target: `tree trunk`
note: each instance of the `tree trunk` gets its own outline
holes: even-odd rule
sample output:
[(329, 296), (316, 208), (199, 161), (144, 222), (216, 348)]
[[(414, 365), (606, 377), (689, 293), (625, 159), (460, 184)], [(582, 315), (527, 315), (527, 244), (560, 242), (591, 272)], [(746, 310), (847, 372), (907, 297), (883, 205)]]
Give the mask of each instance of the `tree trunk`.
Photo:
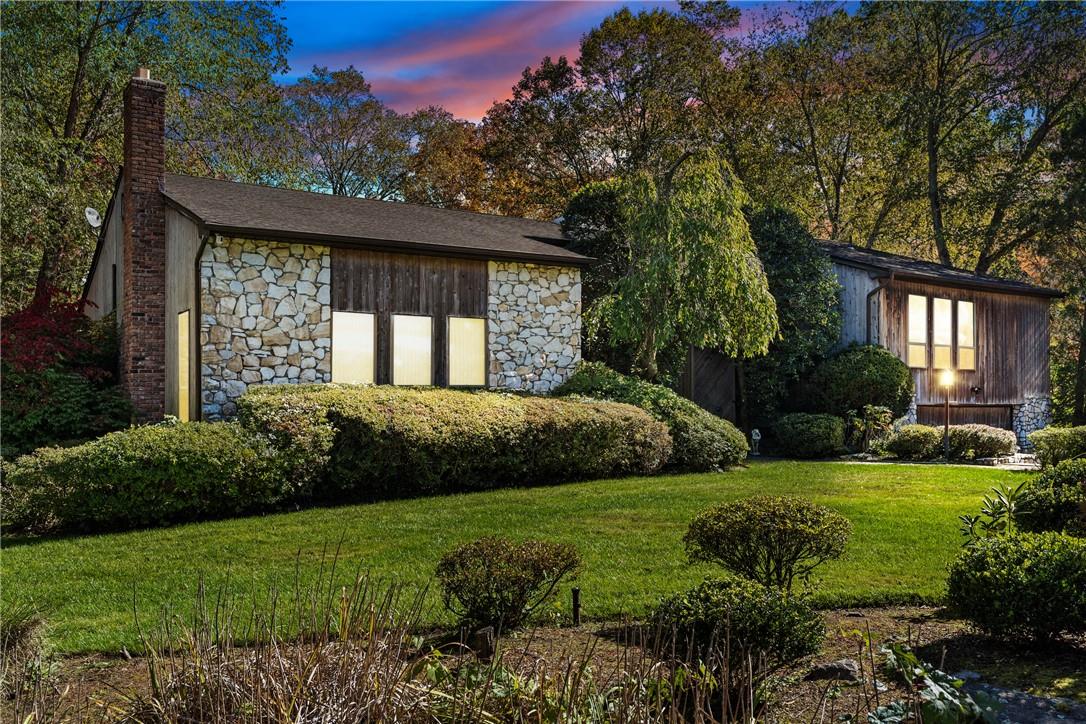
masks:
[(1072, 413), (1072, 425), (1086, 425), (1086, 296), (1082, 301), (1082, 315), (1078, 343), (1078, 353), (1076, 369)]
[(928, 186), (928, 195), (933, 235), (939, 258), (940, 263), (946, 266), (951, 266), (951, 260), (943, 228), (941, 197), (939, 183), (939, 157), (938, 138), (940, 130), (938, 124), (932, 120), (927, 125)]

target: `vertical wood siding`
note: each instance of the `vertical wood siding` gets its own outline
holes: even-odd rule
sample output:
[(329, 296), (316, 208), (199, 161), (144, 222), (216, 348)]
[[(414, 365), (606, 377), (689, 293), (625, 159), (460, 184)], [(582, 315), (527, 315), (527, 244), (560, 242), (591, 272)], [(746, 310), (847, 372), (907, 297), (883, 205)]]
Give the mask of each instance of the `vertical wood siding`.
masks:
[(166, 376), (166, 414), (178, 414), (178, 326), (179, 315), (182, 311), (189, 310), (189, 336), (190, 348), (187, 357), (189, 364), (189, 411), (200, 411), (200, 373), (195, 345), (199, 339), (198, 325), (200, 318), (200, 310), (196, 298), (196, 283), (195, 258), (201, 241), (197, 225), (188, 217), (167, 206), (166, 213), (166, 312), (165, 316)]
[(391, 340), (391, 315), (396, 314), (431, 315), (433, 322), (433, 367), (434, 383), (440, 386), (447, 385), (447, 316), (487, 317), (487, 261), (378, 252), (365, 250), (334, 248), (332, 252), (332, 307), (334, 311), (367, 312), (376, 314), (377, 341), (375, 378), (378, 384), (391, 384), (392, 349)]
[(879, 295), (874, 295), (870, 302), (872, 308), (870, 317), (871, 321), (870, 340), (868, 336), (868, 313), (866, 307), (868, 303), (868, 294), (879, 286), (879, 280), (872, 277), (869, 271), (845, 265), (834, 263), (833, 269), (842, 288), (840, 309), (842, 317), (842, 332), (839, 346), (843, 347), (853, 343), (862, 344), (872, 343), (877, 344), (879, 339), (878, 321), (879, 317)]

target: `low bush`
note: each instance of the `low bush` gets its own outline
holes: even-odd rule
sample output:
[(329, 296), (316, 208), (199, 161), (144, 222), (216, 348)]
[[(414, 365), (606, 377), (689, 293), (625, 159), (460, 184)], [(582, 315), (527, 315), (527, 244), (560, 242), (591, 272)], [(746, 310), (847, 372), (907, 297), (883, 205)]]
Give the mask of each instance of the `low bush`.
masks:
[(948, 604), (960, 615), (988, 634), (1003, 637), (1049, 640), (1065, 634), (1075, 636), (1086, 632), (1086, 541), (1055, 533), (996, 536), (979, 540), (964, 550), (951, 565), (948, 580)]
[(1015, 521), (1020, 530), (1037, 533), (1051, 531), (1086, 537), (1086, 459), (1067, 459), (1044, 471), (1030, 482), (1021, 493)]
[[(1016, 437), (1011, 431), (980, 424), (951, 425), (949, 429), (950, 460), (969, 460), (1013, 454), (1017, 449)], [(891, 434), (880, 443), (882, 449), (904, 460), (932, 460), (944, 457), (943, 428), (925, 425), (906, 425)]]
[(854, 345), (846, 348), (817, 366), (802, 387), (801, 396), (811, 410), (843, 417), (851, 410), (861, 410), (867, 405), (882, 406), (890, 409), (895, 418), (904, 415), (913, 399), (914, 385), (911, 374), (906, 365), (891, 352), (883, 347), (872, 345), (860, 346)]
[(239, 399), (239, 421), (256, 432), (267, 430), (278, 446), (291, 455), (291, 465), (316, 471), (307, 480), (307, 493), (322, 499), (386, 497), (655, 473), (667, 459), (672, 445), (666, 426), (636, 407), (610, 402), (564, 400), (487, 392), (343, 385), (283, 385), (258, 387)]
[[(730, 672), (728, 684), (750, 683), (753, 690), (769, 675), (783, 667), (818, 651), (825, 633), (822, 618), (802, 598), (788, 595), (780, 589), (737, 577), (707, 579), (695, 588), (661, 601), (654, 614), (654, 621), (678, 657), (695, 663), (701, 660), (713, 673)], [(753, 682), (742, 682), (744, 672), (749, 672)]]
[(779, 418), (774, 425), (777, 451), (785, 457), (806, 459), (832, 456), (843, 451), (845, 440), (845, 427), (843, 419), (826, 414), (792, 413)]
[(581, 566), (581, 558), (572, 545), (534, 540), (514, 542), (504, 538), (487, 537), (460, 546), (444, 555), (437, 566), (436, 575), (441, 587), (444, 605), (464, 624), (474, 628), (492, 625), (497, 630), (510, 630), (518, 627), (536, 610), (553, 596), (561, 580), (575, 578)]
[(1046, 467), (1054, 465), (1063, 460), (1082, 457), (1086, 457), (1086, 425), (1076, 427), (1048, 427), (1031, 433), (1028, 437), (1041, 464)]
[(942, 455), (942, 431), (927, 425), (912, 424), (903, 426), (881, 442), (881, 450), (904, 460), (929, 460)]
[(266, 444), (233, 423), (193, 423), (136, 427), (112, 433), (91, 442), (69, 448), (42, 448), (5, 466), (3, 521), (12, 530), (42, 532), (70, 529), (103, 530), (212, 518), (266, 509), (291, 496), (291, 480), (284, 476), (278, 458)]
[(698, 472), (720, 469), (739, 464), (745, 459), (749, 448), (745, 436), (730, 422), (714, 415), (666, 387), (620, 374), (599, 363), (587, 362), (582, 364), (571, 378), (554, 392), (556, 396), (578, 395), (584, 397), (622, 402), (640, 407), (657, 419), (667, 424), (673, 441), (673, 449), (667, 466), (674, 470)]
[(691, 560), (716, 563), (731, 571), (760, 583), (790, 591), (795, 578), (807, 579), (813, 569), (825, 561), (838, 558), (843, 553), (851, 532), (851, 522), (830, 509), (800, 498), (760, 496), (714, 506), (699, 513), (692, 521), (684, 538), (687, 554)]
[(861, 451), (866, 453), (874, 447), (892, 431), (893, 417), (892, 411), (888, 408), (874, 405), (867, 405), (860, 411), (851, 411), (847, 417), (846, 433), (847, 445), (852, 449)]

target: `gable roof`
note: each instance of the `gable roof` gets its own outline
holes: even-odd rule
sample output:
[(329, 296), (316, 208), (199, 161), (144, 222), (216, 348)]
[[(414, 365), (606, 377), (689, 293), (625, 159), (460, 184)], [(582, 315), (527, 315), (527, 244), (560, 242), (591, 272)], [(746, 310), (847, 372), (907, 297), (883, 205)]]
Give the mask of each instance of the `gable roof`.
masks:
[(593, 260), (562, 247), (568, 241), (555, 223), (410, 204), (339, 196), (166, 173), (163, 193), (170, 203), (197, 220), (209, 231), (236, 236), (313, 242), (399, 251), (584, 266)]
[(1029, 283), (979, 274), (901, 255), (861, 248), (848, 244), (820, 240), (820, 245), (834, 261), (845, 265), (892, 274), (899, 279), (990, 291), (1050, 297), (1060, 297), (1064, 294), (1058, 290), (1037, 286)]

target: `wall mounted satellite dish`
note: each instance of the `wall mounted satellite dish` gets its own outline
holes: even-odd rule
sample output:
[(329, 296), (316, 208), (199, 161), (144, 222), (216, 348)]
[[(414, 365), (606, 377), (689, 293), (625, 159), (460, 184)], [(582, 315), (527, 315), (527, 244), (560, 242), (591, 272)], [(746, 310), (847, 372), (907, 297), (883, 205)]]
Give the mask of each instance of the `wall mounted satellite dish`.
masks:
[(98, 211), (90, 207), (86, 207), (84, 211), (85, 217), (88, 223), (92, 228), (97, 229), (101, 227), (102, 223), (101, 217)]

